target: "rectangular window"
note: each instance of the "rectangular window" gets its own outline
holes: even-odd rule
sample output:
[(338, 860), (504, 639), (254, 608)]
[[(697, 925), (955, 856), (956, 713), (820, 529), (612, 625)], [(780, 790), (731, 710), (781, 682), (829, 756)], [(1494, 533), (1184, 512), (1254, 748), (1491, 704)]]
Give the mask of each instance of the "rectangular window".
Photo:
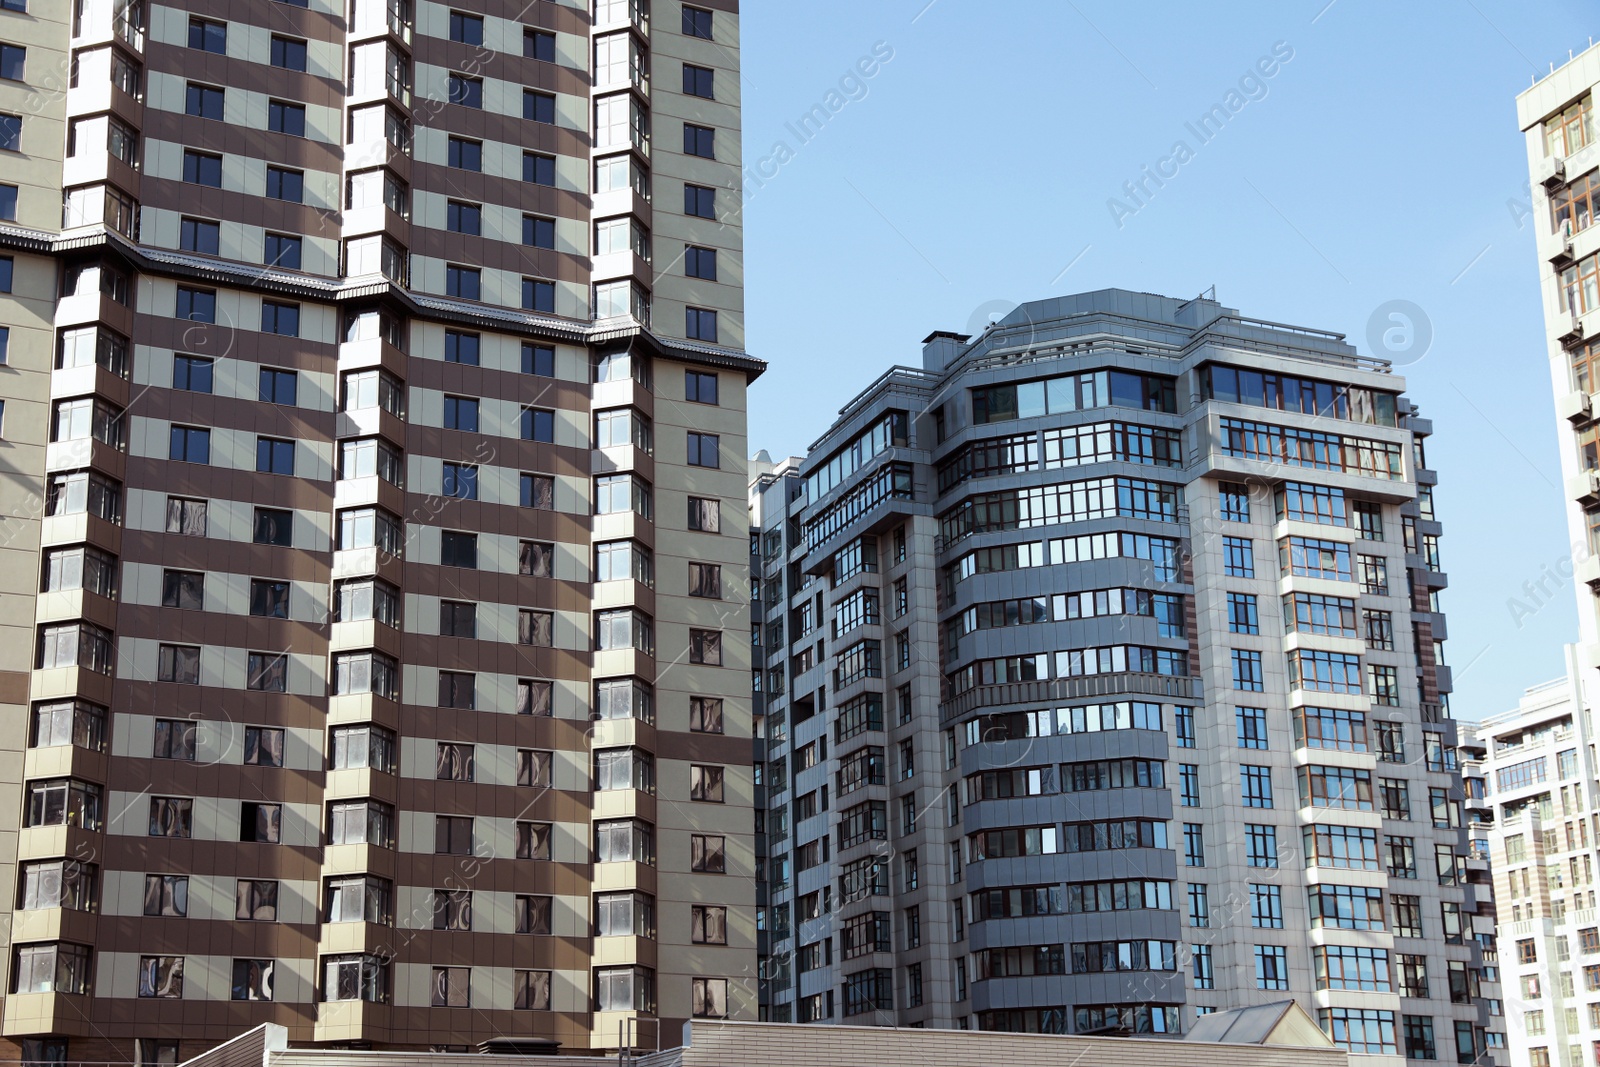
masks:
[(1200, 808), (1199, 766), (1192, 764), (1180, 764), (1180, 806)]
[(192, 838), (193, 800), (189, 798), (151, 797), (149, 809), (148, 836), (185, 839)]
[(682, 68), (682, 90), (685, 95), (694, 96), (706, 99), (714, 99), (714, 70), (685, 63)]
[(1205, 867), (1205, 857), (1202, 825), (1197, 823), (1183, 823), (1184, 861), (1185, 865), (1191, 867)]
[(552, 933), (553, 896), (517, 894), (514, 899), (514, 913), (515, 931), (519, 934), (531, 934), (548, 935)]
[(1357, 695), (1363, 694), (1360, 657), (1352, 654), (1328, 652), (1314, 649), (1294, 649), (1288, 655), (1290, 689)]
[(553, 972), (548, 970), (515, 970), (514, 974), (513, 993), (513, 1010), (532, 1010), (549, 1011), (551, 1006), (551, 988)]
[(1174, 725), (1176, 740), (1176, 746), (1180, 748), (1195, 748), (1197, 744), (1195, 728), (1194, 708), (1180, 705), (1174, 707)]
[(1208, 945), (1191, 945), (1192, 980), (1194, 988), (1198, 990), (1214, 989), (1214, 975), (1212, 957), (1212, 946)]
[(1398, 672), (1396, 667), (1391, 665), (1367, 664), (1367, 675), (1374, 704), (1396, 707), (1400, 705)]
[(291, 440), (281, 440), (258, 435), (257, 441), (256, 472), (290, 476), (294, 475), (295, 459), (295, 442)]
[(149, 916), (187, 917), (189, 881), (187, 876), (147, 874), (144, 881), (143, 914)]
[(277, 132), (292, 136), (304, 137), (306, 128), (306, 110), (303, 104), (272, 100), (268, 103), (268, 129), (272, 132)]
[(1245, 807), (1256, 808), (1272, 808), (1271, 767), (1244, 765), (1240, 767), (1242, 803)]
[(190, 116), (218, 120), (224, 119), (224, 89), (188, 82), (186, 86), (186, 114)]
[(1229, 632), (1251, 635), (1259, 634), (1258, 604), (1256, 595), (1229, 592), (1227, 596)]
[(1342, 990), (1372, 992), (1392, 992), (1388, 950), (1355, 946), (1312, 946), (1316, 986), (1318, 990)]
[(1326, 486), (1287, 482), (1274, 493), (1278, 519), (1326, 525), (1346, 526), (1348, 522), (1344, 491)]
[(715, 129), (688, 123), (683, 124), (683, 154), (715, 160)]
[(716, 220), (715, 201), (715, 189), (707, 187), (684, 183), (684, 211), (686, 215)]
[(704, 498), (690, 496), (688, 500), (688, 509), (687, 528), (692, 531), (715, 533), (720, 532), (720, 501), (715, 498)]
[(518, 643), (526, 646), (553, 647), (554, 612), (520, 609), (518, 613)]
[(447, 231), (477, 236), (481, 234), (482, 214), (482, 207), (478, 204), (454, 200), (448, 200), (447, 205)]
[(690, 663), (722, 666), (722, 633), (719, 631), (690, 629)]
[(466, 300), (479, 300), (481, 296), (481, 272), (479, 268), (454, 264), (446, 264), (446, 296)]
[(1264, 680), (1261, 655), (1260, 651), (1233, 649), (1231, 653), (1233, 686), (1237, 690), (1261, 692), (1264, 688)]
[(449, 14), (449, 40), (476, 46), (483, 44), (483, 19), (479, 16), (453, 11)]
[(473, 710), (475, 706), (475, 685), (476, 675), (472, 673), (441, 671), (438, 676), (438, 686), (437, 707)]
[(195, 759), (198, 724), (192, 720), (165, 720), (157, 719), (155, 725), (154, 742), (152, 754), (154, 758), (190, 761)]
[(1258, 945), (1253, 948), (1255, 964), (1256, 988), (1266, 990), (1289, 990), (1289, 984), (1286, 947), (1280, 946), (1264, 946)]
[(720, 467), (720, 439), (718, 435), (693, 432), (688, 432), (687, 437), (687, 461), (689, 465), (716, 469)]
[(185, 216), (180, 219), (180, 248), (187, 251), (210, 255), (220, 255), (220, 223), (213, 221)]
[(1357, 579), (1362, 593), (1374, 595), (1388, 595), (1389, 590), (1385, 557), (1366, 555), (1357, 555)]
[(690, 800), (720, 803), (724, 801), (724, 767), (715, 766), (692, 764), (690, 768)]
[(713, 40), (713, 15), (712, 11), (684, 5), (682, 9), (682, 33), (686, 36), (690, 36), (708, 40)]
[(1198, 928), (1210, 927), (1210, 917), (1208, 899), (1208, 888), (1206, 884), (1200, 883), (1189, 883), (1187, 887), (1188, 909), (1188, 916), (1190, 925)]
[(468, 568), (477, 568), (477, 534), (446, 530), (441, 532), (440, 565)]
[(29, 735), (29, 747), (39, 748), (65, 746), (74, 746), (93, 751), (105, 751), (107, 708), (81, 700), (67, 700), (37, 704), (32, 711)]
[(1266, 717), (1266, 709), (1240, 706), (1236, 708), (1236, 734), (1238, 747), (1243, 749), (1264, 750), (1269, 747)]
[(688, 596), (721, 600), (722, 591), (721, 566), (716, 564), (689, 562), (688, 567), (689, 576), (688, 587)]
[(556, 220), (540, 216), (524, 215), (522, 219), (522, 243), (526, 246), (553, 250), (556, 246)]
[(556, 37), (554, 33), (531, 29), (524, 29), (523, 52), (524, 57), (546, 62), (556, 62)]
[(693, 246), (686, 246), (684, 256), (685, 276), (712, 281), (717, 281), (717, 250)]
[(1269, 825), (1245, 824), (1246, 857), (1247, 866), (1257, 868), (1279, 868), (1278, 849), (1275, 827)]
[(142, 956), (140, 960), (137, 995), (141, 998), (183, 999), (183, 988), (184, 956)]
[(202, 428), (175, 425), (170, 427), (169, 442), (169, 459), (173, 461), (209, 464), (210, 430)]
[(543, 186), (554, 186), (556, 179), (556, 162), (555, 157), (533, 152), (523, 152), (522, 181)]
[(700, 873), (726, 873), (725, 840), (722, 836), (692, 834), (690, 853), (691, 870)]
[[(300, 304), (262, 301), (261, 332), (298, 338), (300, 326)], [(260, 376), (261, 398), (264, 402), (291, 405), (295, 404), (297, 376), (295, 372), (262, 368)], [(274, 254), (270, 246), (273, 239), (269, 234), (268, 263), (299, 269), (299, 247), (297, 238), (293, 248), (293, 263), (284, 256)]]
[(1219, 484), (1220, 511), (1222, 520), (1246, 523), (1250, 521), (1250, 511), (1249, 486), (1239, 483), (1224, 482)]
[(441, 741), (438, 745), (434, 760), (434, 778), (444, 782), (470, 782), (474, 776), (477, 749), (474, 745)]
[(443, 426), (447, 429), (476, 433), (479, 429), (479, 400), (475, 398), (448, 396), (444, 396), (444, 411)]
[(209, 323), (216, 323), (216, 294), (215, 290), (193, 288), (179, 285), (176, 289), (174, 316), (179, 319)]
[(481, 110), (483, 106), (483, 83), (482, 79), (456, 73), (449, 73), (447, 83), (447, 102), (468, 108)]
[(284, 729), (255, 726), (245, 726), (243, 761), (246, 766), (282, 767), (284, 763), (284, 744), (285, 734)]
[(307, 69), (307, 41), (273, 35), (270, 44), (270, 61), (273, 66), (304, 73)]
[(227, 24), (191, 16), (188, 23), (188, 48), (226, 55)]
[(1381, 888), (1321, 884), (1307, 887), (1312, 928), (1324, 927), (1355, 930), (1383, 930), (1385, 926), (1383, 895)]
[(1360, 539), (1379, 541), (1383, 540), (1382, 508), (1378, 503), (1356, 501), (1351, 503), (1351, 509), (1356, 521), (1356, 525)]
[(239, 838), (241, 842), (279, 843), (281, 839), (282, 813), (282, 805), (275, 803), (246, 802), (241, 802), (241, 812)]
[(1230, 537), (1223, 537), (1223, 546), (1225, 575), (1231, 577), (1254, 578), (1253, 545), (1249, 539)]
[(525, 89), (523, 96), (523, 119), (546, 124), (554, 124), (556, 113), (556, 98), (554, 94)]
[(471, 817), (448, 816), (438, 815), (436, 819), (435, 844), (435, 854), (444, 855), (471, 855), (473, 843), (473, 821)]
[(1252, 927), (1279, 929), (1284, 927), (1281, 893), (1281, 886), (1274, 884), (1263, 884), (1251, 883), (1249, 887), (1251, 906), (1251, 923)]
[(434, 967), (432, 971), (431, 990), (431, 1004), (435, 1007), (470, 1007), (470, 967)]
[(713, 343), (718, 342), (718, 314), (715, 310), (690, 307), (686, 309), (686, 336), (692, 340), (700, 340)]
[(252, 691), (275, 692), (287, 692), (287, 655), (283, 653), (259, 652), (248, 652), (247, 657), (247, 689)]
[(554, 364), (555, 352), (552, 346), (523, 343), (521, 347), (521, 373), (551, 377), (555, 374)]
[(200, 647), (196, 646), (185, 646), (161, 644), (158, 649), (158, 663), (157, 680), (185, 684), (199, 684)]
[(555, 412), (553, 410), (534, 408), (522, 408), (519, 417), (519, 435), (522, 440), (544, 442), (550, 443), (554, 441)]

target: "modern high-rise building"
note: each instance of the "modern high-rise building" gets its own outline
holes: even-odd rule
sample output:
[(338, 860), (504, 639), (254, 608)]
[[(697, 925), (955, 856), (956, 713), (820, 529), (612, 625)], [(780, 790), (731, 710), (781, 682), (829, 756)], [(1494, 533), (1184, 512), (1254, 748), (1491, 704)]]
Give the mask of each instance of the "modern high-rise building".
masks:
[(1579, 619), (1578, 642), (1566, 649), (1564, 677), (1528, 690), (1518, 707), (1483, 722), (1480, 732), (1489, 836), (1503, 949), (1506, 1024), (1513, 1067), (1573, 1067), (1590, 1061), (1600, 1043), (1600, 936), (1594, 897), (1595, 863), (1600, 861), (1600, 795), (1596, 782), (1596, 670), (1600, 665), (1600, 417), (1593, 397), (1600, 385), (1600, 234), (1590, 199), (1600, 188), (1600, 160), (1593, 113), (1595, 91), (1600, 88), (1600, 49), (1590, 48), (1518, 95), (1517, 118), (1526, 138), (1530, 175), (1529, 218), (1533, 225), (1547, 338), (1546, 355), (1555, 404), (1558, 445), (1572, 555), (1543, 574), (1530, 577), (1546, 596), (1574, 575)]
[(757, 1016), (746, 581), (745, 390), (763, 364), (743, 353), (738, 9), (736, 1), (261, 0), (5, 0), (0, 5), (0, 695), (0, 904), (8, 923), (2, 1034), (25, 1060), (172, 1063), (264, 1022), (284, 1025), (292, 1042), (400, 1049), (555, 1044), (566, 1051), (673, 1043), (683, 1019)]
[(922, 367), (891, 367), (848, 403), (804, 459), (756, 480), (752, 640), (758, 656), (758, 927), (762, 944), (761, 1009), (766, 1019), (1016, 1031), (1175, 1033), (1210, 1011), (1295, 998), (1353, 1055), (1480, 1061), (1490, 1042), (1478, 941), (1438, 593), (1445, 584), (1425, 442), (1431, 430), (1386, 362), (1363, 356), (1339, 334), (1248, 318), (1206, 296), (1189, 300), (1110, 290), (1024, 304), (975, 339), (937, 331), (924, 342)]

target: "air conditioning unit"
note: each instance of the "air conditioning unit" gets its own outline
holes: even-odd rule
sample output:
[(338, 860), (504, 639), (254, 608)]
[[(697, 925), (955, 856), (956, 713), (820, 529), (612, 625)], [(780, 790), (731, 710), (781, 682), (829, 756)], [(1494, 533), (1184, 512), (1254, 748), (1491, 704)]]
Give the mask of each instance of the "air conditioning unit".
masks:
[(1589, 394), (1582, 391), (1574, 391), (1557, 399), (1556, 403), (1558, 414), (1572, 423), (1579, 424), (1589, 421), (1592, 416), (1592, 402)]
[(1537, 181), (1547, 189), (1565, 182), (1566, 178), (1564, 162), (1564, 158), (1551, 156), (1542, 160), (1537, 164), (1535, 169)]
[(1571, 314), (1569, 326), (1563, 333), (1558, 336), (1558, 342), (1564, 347), (1572, 347), (1583, 340), (1585, 333), (1584, 324), (1576, 311)]
[(1586, 507), (1600, 503), (1600, 472), (1592, 471), (1584, 471), (1567, 479), (1568, 496)]
[(1591, 553), (1577, 560), (1575, 564), (1575, 577), (1578, 582), (1588, 585), (1592, 588), (1600, 588), (1600, 557)]
[(1559, 270), (1571, 265), (1575, 260), (1573, 237), (1573, 226), (1572, 219), (1564, 221), (1562, 231), (1560, 235), (1560, 244), (1549, 260), (1553, 267)]

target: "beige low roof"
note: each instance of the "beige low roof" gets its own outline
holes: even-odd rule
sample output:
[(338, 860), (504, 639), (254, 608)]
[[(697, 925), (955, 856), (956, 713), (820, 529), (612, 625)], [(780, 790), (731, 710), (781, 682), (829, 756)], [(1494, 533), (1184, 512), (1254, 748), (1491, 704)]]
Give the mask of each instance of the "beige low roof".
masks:
[(1306, 1047), (1334, 1047), (1332, 1043), (1313, 1018), (1294, 999), (1212, 1013), (1198, 1017), (1184, 1036), (1184, 1041), (1199, 1042)]

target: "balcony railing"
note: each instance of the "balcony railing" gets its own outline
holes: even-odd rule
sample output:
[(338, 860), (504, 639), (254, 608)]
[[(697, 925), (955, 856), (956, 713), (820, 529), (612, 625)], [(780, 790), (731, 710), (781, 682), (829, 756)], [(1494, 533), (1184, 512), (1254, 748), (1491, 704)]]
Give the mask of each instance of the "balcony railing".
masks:
[(982, 708), (1051, 703), (1119, 696), (1155, 696), (1185, 701), (1202, 699), (1202, 685), (1199, 676), (1175, 676), (1140, 673), (1110, 673), (1057, 679), (1016, 682), (974, 687), (941, 705), (941, 721), (960, 718)]

